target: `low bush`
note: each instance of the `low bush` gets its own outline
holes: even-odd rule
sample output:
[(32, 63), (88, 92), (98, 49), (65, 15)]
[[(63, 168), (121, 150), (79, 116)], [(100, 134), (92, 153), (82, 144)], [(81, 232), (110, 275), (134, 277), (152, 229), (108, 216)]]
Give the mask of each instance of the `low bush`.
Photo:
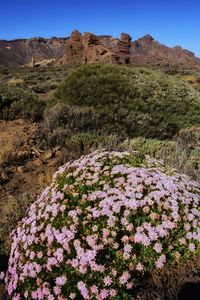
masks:
[(95, 112), (93, 108), (87, 107), (81, 108), (64, 104), (58, 104), (49, 109), (45, 111), (44, 117), (44, 121), (40, 128), (39, 133), (41, 137), (39, 138), (44, 142), (44, 139), (48, 145), (53, 146), (58, 145), (66, 146), (71, 138), (73, 134), (96, 133), (98, 136), (98, 128), (96, 116)]
[(28, 120), (37, 121), (41, 120), (42, 119), (45, 106), (45, 103), (40, 100), (36, 95), (28, 91), (18, 88), (4, 86), (0, 86), (0, 119), (6, 119), (6, 120), (10, 119), (23, 118)]
[(200, 127), (192, 127), (190, 128), (182, 129), (179, 133), (173, 140), (167, 141), (162, 141), (154, 139), (147, 139), (142, 137), (131, 139), (127, 139), (120, 143), (117, 147), (122, 150), (127, 149), (131, 151), (137, 151), (143, 155), (149, 155), (157, 159), (162, 159), (165, 163), (167, 165), (178, 170), (196, 180), (200, 181), (200, 146), (199, 142), (200, 138)]
[(12, 78), (8, 81), (8, 85), (11, 86), (15, 87), (19, 87), (23, 86), (24, 82), (25, 81), (21, 78)]
[(167, 138), (171, 137), (178, 132), (180, 128), (187, 127), (200, 123), (200, 117), (199, 113), (200, 107), (200, 96), (193, 88), (179, 79), (173, 77), (160, 72), (137, 68), (129, 68), (120, 66), (96, 64), (81, 66), (70, 73), (57, 89), (54, 96), (54, 101), (62, 101), (68, 104), (82, 108), (91, 107), (95, 112), (98, 128), (105, 131), (109, 134), (125, 135), (129, 137), (142, 136), (153, 138)]
[(143, 158), (138, 155), (125, 152), (97, 152), (62, 166), (54, 176), (53, 182), (31, 206), (27, 215), (12, 234), (12, 245), (9, 263), (9, 267), (5, 280), (8, 293), (15, 299), (23, 297), (29, 299), (132, 299), (133, 291), (144, 275), (156, 269), (161, 270), (175, 266), (183, 261), (192, 260), (200, 252), (199, 221), (200, 187), (198, 183), (191, 181), (188, 177), (166, 169), (159, 161)]
[(126, 150), (128, 149), (137, 151), (144, 155), (149, 155), (158, 159), (163, 159), (165, 164), (177, 169), (181, 172), (186, 174), (196, 180), (200, 180), (200, 147), (199, 143), (200, 135), (200, 130), (198, 126), (180, 130), (178, 134), (171, 140), (161, 140), (142, 137), (128, 138), (124, 133), (124, 131), (118, 134), (110, 134), (98, 118), (98, 112), (92, 107), (80, 107), (64, 104), (58, 104), (45, 111), (44, 120), (39, 129), (39, 138), (41, 146), (53, 146), (60, 145), (66, 148), (69, 153), (74, 153), (73, 157), (70, 154), (69, 158), (76, 158), (80, 155), (86, 154), (96, 149), (119, 150)]

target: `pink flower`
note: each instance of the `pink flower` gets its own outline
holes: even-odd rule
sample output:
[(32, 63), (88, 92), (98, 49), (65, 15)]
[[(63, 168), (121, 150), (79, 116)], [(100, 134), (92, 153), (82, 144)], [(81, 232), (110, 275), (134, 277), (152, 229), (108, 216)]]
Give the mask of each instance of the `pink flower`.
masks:
[(38, 299), (38, 295), (37, 291), (34, 291), (31, 293), (32, 299)]
[(189, 250), (193, 252), (194, 252), (196, 248), (194, 243), (190, 243), (189, 246)]
[(187, 231), (189, 231), (191, 229), (191, 225), (188, 223), (184, 225), (184, 229)]
[(61, 286), (63, 286), (67, 281), (67, 280), (66, 276), (60, 276), (62, 277), (57, 277), (55, 281), (56, 285)]
[(144, 267), (143, 264), (139, 263), (136, 265), (136, 270), (139, 271), (143, 271)]
[(4, 272), (0, 272), (0, 280), (3, 280), (5, 276), (5, 273)]
[(79, 281), (77, 285), (78, 288), (80, 292), (84, 299), (89, 300), (89, 294), (84, 282), (83, 281)]
[(115, 289), (111, 289), (109, 292), (109, 293), (111, 297), (115, 297), (117, 294), (116, 290)]
[(140, 243), (145, 246), (149, 246), (150, 244), (150, 240), (147, 236), (146, 234), (142, 233), (136, 233), (134, 239), (136, 243)]
[(41, 251), (37, 253), (37, 256), (40, 260), (43, 256), (43, 253)]
[(28, 292), (29, 291), (25, 290), (24, 295), (25, 298), (28, 298)]
[(117, 275), (117, 271), (114, 269), (111, 270), (113, 276), (116, 276)]
[(132, 289), (133, 285), (130, 281), (129, 283), (126, 284), (126, 288), (128, 289)]
[(129, 272), (125, 271), (124, 271), (122, 275), (119, 279), (120, 283), (123, 284), (127, 283), (128, 280), (131, 276)]
[(103, 281), (106, 286), (110, 286), (112, 283), (112, 278), (109, 276), (105, 276), (107, 277), (104, 277)]
[(91, 291), (91, 293), (96, 294), (98, 294), (98, 287), (96, 285), (92, 285), (90, 289)]
[(127, 236), (123, 236), (121, 240), (122, 240), (123, 243), (128, 243), (129, 241), (129, 237)]
[(104, 228), (103, 231), (103, 238), (107, 238), (109, 236), (110, 232), (108, 229)]
[(55, 294), (55, 295), (59, 295), (61, 293), (61, 289), (60, 286), (54, 286), (53, 290)]
[(107, 290), (105, 289), (104, 289), (100, 292), (100, 296), (102, 299), (106, 299), (107, 298), (109, 294)]
[(163, 248), (161, 244), (160, 243), (156, 243), (153, 248), (154, 248), (154, 249), (157, 253), (161, 253)]
[(186, 245), (186, 239), (184, 238), (180, 238), (179, 241), (180, 245)]
[(160, 267), (161, 269), (166, 261), (166, 256), (164, 254), (162, 255), (156, 260), (155, 264), (156, 268), (160, 269)]
[(71, 264), (75, 269), (78, 265), (78, 260), (76, 259), (72, 259)]
[(124, 251), (128, 253), (130, 253), (132, 250), (132, 246), (130, 244), (126, 244), (124, 247)]

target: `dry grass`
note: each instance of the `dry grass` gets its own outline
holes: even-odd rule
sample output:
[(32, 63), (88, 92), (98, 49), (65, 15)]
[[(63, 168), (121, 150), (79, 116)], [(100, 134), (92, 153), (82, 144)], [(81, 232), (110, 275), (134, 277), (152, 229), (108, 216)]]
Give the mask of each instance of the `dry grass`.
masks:
[(196, 76), (194, 75), (186, 75), (182, 77), (183, 80), (189, 83), (197, 83)]
[(8, 80), (8, 85), (15, 87), (19, 87), (23, 85), (24, 81), (24, 79), (20, 78), (12, 78)]
[(39, 175), (39, 186), (42, 188), (46, 187), (47, 185), (51, 183), (53, 174), (54, 174), (54, 169), (50, 169), (52, 168), (45, 170), (45, 172), (40, 174)]
[(194, 258), (185, 262), (182, 262), (173, 267), (169, 268), (166, 270), (159, 271), (155, 270), (151, 275), (151, 279), (157, 290), (160, 291), (159, 293), (162, 299), (174, 300), (178, 299), (178, 294), (181, 288), (185, 283), (190, 282), (196, 282), (200, 283), (200, 279), (199, 275), (200, 269), (200, 257), (198, 256)]

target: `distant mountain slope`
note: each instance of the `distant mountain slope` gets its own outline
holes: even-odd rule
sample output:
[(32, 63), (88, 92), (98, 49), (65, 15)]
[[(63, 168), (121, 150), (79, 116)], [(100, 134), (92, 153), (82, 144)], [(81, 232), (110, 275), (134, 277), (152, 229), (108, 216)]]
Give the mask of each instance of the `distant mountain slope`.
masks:
[(122, 33), (120, 38), (114, 38), (108, 35), (97, 36), (91, 33), (87, 32), (82, 35), (79, 31), (74, 30), (69, 38), (55, 38), (47, 39), (43, 38), (21, 39), (10, 41), (0, 40), (0, 67), (13, 67), (22, 66), (31, 63), (32, 57), (37, 62), (44, 60), (55, 59), (55, 63), (58, 65), (63, 64), (70, 64), (94, 62), (101, 61), (99, 62), (129, 64), (152, 65), (171, 65), (196, 66), (200, 67), (200, 60), (193, 53), (178, 46), (171, 48), (161, 44), (153, 39), (149, 34), (133, 42), (129, 34)]
[(150, 35), (147, 35), (137, 40), (132, 43), (130, 52), (131, 58), (131, 62), (133, 63), (135, 61), (139, 63), (152, 63), (152, 61), (155, 63), (162, 63), (172, 65), (176, 64), (180, 64), (188, 66), (195, 65), (200, 65), (200, 59), (196, 58), (193, 52), (184, 49), (179, 46), (176, 46), (172, 48), (170, 48), (166, 46), (161, 44), (153, 39)]
[(24, 65), (30, 63), (33, 57), (37, 61), (45, 59), (54, 59), (52, 58), (60, 59), (64, 55), (66, 47), (66, 43), (67, 39), (63, 38), (56, 39), (56, 38), (49, 39), (39, 38), (34, 38), (30, 39), (21, 39), (9, 41), (0, 40), (0, 66), (5, 67), (14, 67)]

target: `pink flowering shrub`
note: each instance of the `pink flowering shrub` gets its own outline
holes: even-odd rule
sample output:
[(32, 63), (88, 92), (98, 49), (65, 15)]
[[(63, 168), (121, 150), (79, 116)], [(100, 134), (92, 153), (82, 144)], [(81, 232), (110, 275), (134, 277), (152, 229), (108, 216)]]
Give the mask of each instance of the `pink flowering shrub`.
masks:
[(199, 254), (200, 228), (200, 185), (187, 177), (179, 174), (174, 171), (169, 174), (162, 164), (154, 160), (142, 159), (135, 154), (114, 152), (96, 152), (62, 166), (54, 176), (52, 184), (43, 192), (41, 196), (30, 208), (27, 215), (12, 234), (12, 246), (9, 263), (9, 267), (5, 280), (8, 293), (16, 300), (23, 296), (27, 299), (130, 299), (134, 288), (145, 273), (155, 269), (166, 268), (175, 264), (179, 261), (191, 258)]

